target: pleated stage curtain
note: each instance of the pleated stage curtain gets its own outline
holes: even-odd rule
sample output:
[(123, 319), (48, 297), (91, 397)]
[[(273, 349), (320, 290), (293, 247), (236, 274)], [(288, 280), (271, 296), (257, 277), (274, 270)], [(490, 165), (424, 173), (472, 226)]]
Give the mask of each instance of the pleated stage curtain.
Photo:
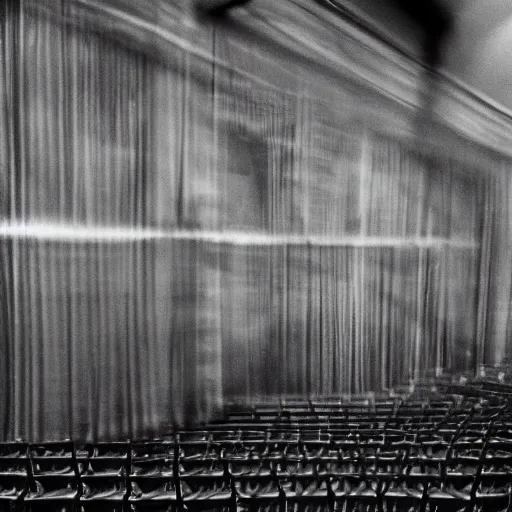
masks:
[(499, 244), (511, 211), (505, 205), (510, 192), (506, 163), (488, 158), (489, 168), (461, 162), (397, 140), (392, 133), (378, 133), (360, 116), (352, 116), (364, 93), (346, 88), (341, 76), (332, 88), (318, 75), (321, 65), (287, 57), (212, 24), (194, 22), (186, 5), (163, 1), (144, 11), (134, 2), (25, 2), (3, 8), (1, 49), (0, 80), (0, 216), (0, 439), (114, 439), (159, 434), (173, 425), (210, 420), (225, 400), (283, 396), (322, 396), (392, 389), (437, 370), (463, 371), (506, 354), (505, 336), (510, 330), (508, 313), (493, 315), (492, 309), (507, 302), (511, 284), (494, 291), (496, 261), (508, 265), (507, 250)]

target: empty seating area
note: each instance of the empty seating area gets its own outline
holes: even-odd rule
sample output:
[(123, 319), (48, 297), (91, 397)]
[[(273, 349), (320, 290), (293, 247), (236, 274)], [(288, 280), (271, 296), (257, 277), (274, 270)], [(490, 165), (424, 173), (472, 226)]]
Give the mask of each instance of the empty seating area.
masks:
[(301, 510), (372, 511), (485, 511), (510, 510), (512, 477), (512, 404), (506, 394), (499, 397), (495, 389), (486, 399), (479, 396), (482, 382), (464, 383), (465, 393), (434, 395), (424, 398), (393, 398), (344, 402), (338, 400), (292, 401), (228, 407), (224, 419), (194, 429), (175, 431), (158, 440), (79, 445), (70, 441), (35, 445), (19, 442), (0, 445), (0, 510), (96, 510), (108, 511), (233, 510), (297, 511)]

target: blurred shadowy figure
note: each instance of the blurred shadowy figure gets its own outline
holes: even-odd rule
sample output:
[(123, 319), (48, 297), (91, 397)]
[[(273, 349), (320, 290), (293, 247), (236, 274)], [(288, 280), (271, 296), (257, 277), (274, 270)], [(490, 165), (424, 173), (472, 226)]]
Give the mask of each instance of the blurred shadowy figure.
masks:
[(423, 32), (423, 61), (426, 67), (420, 87), (420, 110), (417, 122), (417, 134), (420, 138), (431, 135), (434, 107), (438, 89), (438, 79), (437, 72), (442, 64), (444, 48), (454, 26), (454, 15), (440, 0), (393, 0), (395, 4), (415, 22)]
[[(427, 141), (431, 141), (440, 135), (436, 133), (435, 112), (440, 90), (441, 83), (438, 71), (442, 64), (446, 43), (454, 28), (454, 14), (439, 0), (392, 0), (404, 13), (410, 17), (423, 33), (423, 63), (425, 67), (418, 88), (418, 109), (413, 128), (413, 135), (416, 140), (416, 146), (421, 151)], [(426, 176), (426, 191), (425, 198), (429, 197), (433, 184), (436, 180), (436, 165), (434, 155), (430, 155), (425, 159), (430, 171)]]
[(407, 14), (415, 22), (421, 27), (424, 32), (424, 57), (426, 65), (435, 71), (439, 66), (442, 60), (442, 51), (447, 38), (450, 34), (453, 28), (453, 14), (442, 3), (437, 0), (394, 0), (401, 10)]

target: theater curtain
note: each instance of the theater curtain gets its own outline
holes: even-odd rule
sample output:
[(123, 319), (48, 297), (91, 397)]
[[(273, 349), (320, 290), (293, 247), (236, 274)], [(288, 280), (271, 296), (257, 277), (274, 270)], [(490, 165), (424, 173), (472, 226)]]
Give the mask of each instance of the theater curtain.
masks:
[[(506, 162), (486, 156), (475, 165), (403, 141), (365, 122), (365, 114), (352, 116), (361, 97), (348, 89), (341, 77), (335, 84), (332, 103), (320, 93), (318, 67), (274, 53), (209, 24), (191, 23), (186, 10), (169, 3), (144, 13), (128, 9), (129, 3), (104, 2), (122, 13), (111, 32), (101, 31), (92, 2), (35, 2), (24, 1), (20, 10), (5, 7), (0, 41), (3, 58), (0, 68), (1, 237), (0, 242), (0, 437), (4, 439), (111, 439), (159, 434), (173, 425), (210, 420), (225, 400), (297, 395), (321, 396), (391, 389), (442, 370), (466, 371), (506, 354), (509, 313), (493, 317), (493, 303), (505, 304), (511, 289), (508, 282), (496, 296), (497, 262), (510, 262), (502, 242), (507, 234), (509, 185)], [(138, 19), (169, 32), (158, 40), (142, 34)], [(138, 44), (117, 35), (126, 30)]]

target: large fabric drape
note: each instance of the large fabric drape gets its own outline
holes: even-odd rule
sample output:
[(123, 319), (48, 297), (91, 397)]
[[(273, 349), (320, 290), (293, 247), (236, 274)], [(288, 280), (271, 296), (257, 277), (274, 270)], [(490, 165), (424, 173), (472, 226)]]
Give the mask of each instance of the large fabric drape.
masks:
[[(507, 235), (509, 184), (506, 161), (485, 154), (472, 167), (463, 159), (414, 146), (368, 123), (362, 90), (354, 91), (340, 74), (329, 86), (308, 61), (266, 51), (264, 41), (274, 33), (270, 28), (251, 42), (213, 23), (195, 24), (186, 4), (163, 2), (143, 12), (130, 2), (24, 1), (19, 8), (3, 7), (1, 51), (4, 56), (0, 69), (0, 218), (0, 439), (101, 439), (150, 435), (177, 424), (211, 419), (223, 401), (280, 395), (324, 396), (390, 389), (435, 371), (471, 369), (506, 355), (505, 336), (510, 330), (509, 314), (493, 315), (495, 304), (508, 301), (510, 281), (495, 292), (496, 264), (510, 262), (501, 240)], [(107, 11), (112, 16), (112, 32), (102, 30), (101, 19)], [(145, 36), (145, 24), (160, 29), (159, 36)]]

